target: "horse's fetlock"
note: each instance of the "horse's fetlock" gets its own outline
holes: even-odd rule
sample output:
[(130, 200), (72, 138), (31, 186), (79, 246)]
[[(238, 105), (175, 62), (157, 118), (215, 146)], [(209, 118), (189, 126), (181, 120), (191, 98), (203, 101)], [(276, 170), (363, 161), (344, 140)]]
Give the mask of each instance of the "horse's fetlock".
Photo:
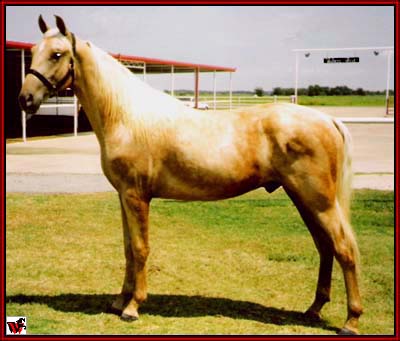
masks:
[(363, 309), (361, 305), (359, 304), (351, 304), (348, 310), (348, 315), (353, 318), (357, 318), (358, 319), (363, 313)]
[(330, 294), (326, 292), (317, 292), (316, 295), (316, 300), (317, 300), (322, 303), (326, 303), (330, 302)]
[(136, 292), (135, 291), (134, 298), (138, 305), (142, 304), (143, 302), (147, 300), (147, 292), (141, 290)]
[[(114, 300), (111, 306), (111, 309), (115, 311), (123, 311), (123, 310), (126, 305), (128, 301), (129, 303), (130, 298), (128, 299), (125, 294), (119, 294)], [(131, 296), (129, 297), (132, 297), (132, 293)]]

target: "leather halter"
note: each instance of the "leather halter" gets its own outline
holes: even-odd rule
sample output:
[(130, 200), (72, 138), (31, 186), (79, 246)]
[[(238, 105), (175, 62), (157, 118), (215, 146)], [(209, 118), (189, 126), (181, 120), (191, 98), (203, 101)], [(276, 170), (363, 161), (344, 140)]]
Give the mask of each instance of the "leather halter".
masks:
[(73, 87), (74, 80), (75, 78), (74, 65), (74, 61), (73, 57), (75, 57), (76, 53), (76, 41), (75, 36), (72, 32), (71, 34), (72, 40), (72, 44), (73, 56), (70, 60), (69, 67), (69, 69), (67, 73), (60, 81), (55, 84), (51, 83), (48, 79), (39, 72), (33, 69), (29, 69), (26, 74), (32, 74), (38, 78), (47, 88), (49, 91), (49, 96), (52, 97), (57, 94), (57, 93), (63, 86), (68, 80), (71, 76), (72, 80), (71, 83), (71, 87)]

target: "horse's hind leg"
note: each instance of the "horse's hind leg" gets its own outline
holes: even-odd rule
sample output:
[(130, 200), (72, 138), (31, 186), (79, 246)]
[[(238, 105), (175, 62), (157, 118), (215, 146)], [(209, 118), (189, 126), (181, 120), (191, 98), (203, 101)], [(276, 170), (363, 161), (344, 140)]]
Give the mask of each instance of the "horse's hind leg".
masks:
[(306, 316), (315, 319), (320, 319), (321, 317), (320, 313), (323, 307), (326, 303), (330, 301), (331, 284), (333, 261), (334, 256), (332, 248), (330, 244), (324, 242), (317, 237), (317, 238), (314, 237), (315, 241), (320, 257), (320, 263), (318, 279), (317, 287), (315, 296), (314, 301), (306, 312)]
[(333, 254), (338, 261), (343, 271), (347, 295), (347, 306), (348, 314), (347, 319), (341, 333), (358, 333), (358, 321), (359, 317), (362, 313), (361, 301), (359, 292), (357, 278), (358, 266), (358, 250), (356, 242), (349, 223), (344, 215), (335, 195), (328, 189), (332, 186), (318, 186), (318, 181), (316, 181), (317, 173), (310, 172), (315, 175), (311, 178), (307, 175), (303, 174), (300, 180), (287, 182), (284, 188), (299, 210), (302, 217), (312, 234), (320, 253), (321, 260), (318, 283), (315, 301), (308, 310), (309, 315), (318, 315), (322, 307), (329, 299)]
[(330, 301), (331, 283), (332, 273), (334, 254), (332, 245), (324, 235), (324, 231), (322, 230), (310, 211), (295, 194), (286, 189), (286, 192), (295, 204), (298, 209), (300, 214), (302, 217), (312, 236), (320, 257), (320, 263), (317, 287), (314, 301), (306, 312), (306, 316), (318, 320), (321, 318), (320, 312), (325, 304)]
[(352, 233), (350, 225), (343, 213), (337, 201), (335, 207), (324, 214), (322, 214), (320, 218), (322, 226), (326, 227), (329, 236), (333, 243), (334, 254), (341, 267), (343, 272), (347, 295), (347, 319), (344, 326), (339, 334), (358, 334), (358, 324), (359, 318), (362, 313), (362, 308), (358, 282), (359, 262), (358, 247), (353, 233)]

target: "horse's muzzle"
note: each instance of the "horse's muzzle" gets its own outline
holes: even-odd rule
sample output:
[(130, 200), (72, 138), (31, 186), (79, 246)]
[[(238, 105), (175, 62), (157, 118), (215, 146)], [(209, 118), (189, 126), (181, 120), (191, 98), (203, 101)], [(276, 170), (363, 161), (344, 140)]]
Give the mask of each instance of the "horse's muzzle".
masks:
[(37, 112), (40, 106), (41, 102), (41, 100), (37, 100), (32, 93), (21, 91), (18, 99), (21, 107), (25, 112), (29, 114), (33, 114)]

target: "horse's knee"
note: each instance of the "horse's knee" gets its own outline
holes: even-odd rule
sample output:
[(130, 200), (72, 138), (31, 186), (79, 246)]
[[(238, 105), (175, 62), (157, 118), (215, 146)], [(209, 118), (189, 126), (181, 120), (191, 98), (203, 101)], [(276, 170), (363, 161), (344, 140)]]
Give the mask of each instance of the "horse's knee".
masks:
[(357, 264), (357, 259), (355, 251), (352, 246), (353, 245), (346, 245), (346, 243), (341, 243), (341, 245), (337, 245), (335, 248), (335, 256), (341, 266), (347, 269), (353, 270), (356, 268)]
[(150, 250), (149, 246), (143, 246), (137, 247), (139, 246), (133, 246), (134, 261), (139, 267), (143, 267), (146, 263)]

